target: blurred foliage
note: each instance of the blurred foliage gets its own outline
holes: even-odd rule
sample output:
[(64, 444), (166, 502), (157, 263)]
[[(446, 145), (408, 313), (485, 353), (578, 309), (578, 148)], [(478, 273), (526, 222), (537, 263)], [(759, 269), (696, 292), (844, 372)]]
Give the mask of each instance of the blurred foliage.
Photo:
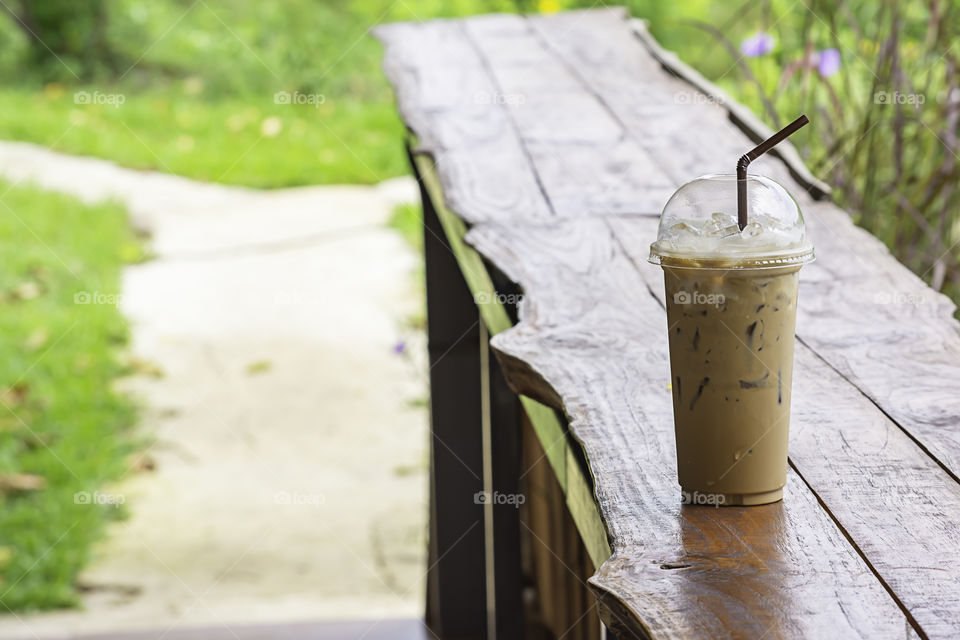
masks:
[(116, 72), (119, 60), (107, 41), (108, 9), (106, 0), (85, 0), (81, 3), (74, 0), (9, 0), (0, 5), (0, 11), (5, 12), (10, 16), (12, 25), (20, 31), (24, 45), (18, 53), (32, 69), (46, 79), (87, 78), (97, 73), (101, 67)]
[(388, 222), (389, 227), (398, 231), (409, 244), (416, 249), (418, 253), (422, 252), (423, 246), (423, 237), (424, 231), (423, 227), (422, 212), (419, 205), (409, 204), (403, 204), (395, 207)]
[[(662, 43), (777, 129), (802, 112), (809, 114), (813, 124), (791, 137), (814, 174), (833, 185), (835, 201), (853, 213), (855, 220), (885, 242), (896, 257), (934, 287), (960, 302), (960, 157), (958, 153), (958, 122), (960, 118), (960, 91), (957, 66), (960, 2), (875, 0), (770, 0), (724, 3), (695, 0), (680, 3), (651, 0), (627, 0), (633, 15), (648, 20), (652, 33)], [(739, 43), (757, 33), (773, 35), (775, 44), (770, 53), (754, 57), (743, 55)], [(838, 70), (820, 66), (831, 49), (839, 55)], [(591, 5), (585, 0), (564, 5)]]
[[(418, 255), (422, 255), (424, 240), (423, 212), (420, 204), (402, 204), (395, 207), (388, 222), (388, 227), (399, 232), (405, 241), (415, 250)], [(416, 306), (417, 311), (404, 319), (403, 325), (405, 330), (421, 333), (426, 330), (426, 313), (425, 264), (421, 259), (411, 280), (412, 284), (412, 294), (419, 302)]]
[[(64, 53), (57, 82), (50, 82), (49, 59), (37, 73), (23, 73), (23, 61), (42, 54), (16, 19), (0, 21), (0, 109), (9, 116), (0, 121), (0, 137), (30, 140), (70, 152), (100, 155), (134, 167), (160, 169), (201, 179), (263, 187), (336, 182), (372, 182), (406, 172), (405, 159), (396, 140), (404, 133), (380, 69), (381, 48), (368, 32), (378, 23), (497, 11), (551, 11), (593, 4), (591, 0), (357, 0), (347, 3), (305, 0), (265, 3), (252, 0), (101, 0), (86, 2), (22, 0), (11, 8), (40, 5), (56, 15), (45, 28)], [(815, 122), (793, 138), (814, 172), (834, 185), (837, 200), (933, 286), (960, 297), (958, 258), (957, 122), (960, 103), (955, 49), (960, 4), (955, 0), (813, 0), (707, 1), (626, 0), (634, 15), (648, 20), (655, 37), (774, 126), (805, 110)], [(748, 58), (738, 51), (743, 40), (757, 33), (770, 33), (776, 44), (767, 54)], [(83, 62), (82, 42), (101, 42), (113, 64)], [(75, 102), (76, 92), (123, 96), (123, 104)], [(836, 73), (821, 75), (818, 57), (835, 49), (841, 62)], [(307, 104), (276, 104), (277, 92), (306, 96)]]
[[(379, 23), (515, 9), (509, 0), (441, 0), (321, 2), (316, 0), (286, 0), (280, 4), (251, 0), (111, 0), (105, 40), (119, 65), (115, 74), (102, 64), (85, 73), (66, 56), (54, 83), (47, 68), (24, 74), (24, 64), (34, 48), (15, 20), (0, 20), (0, 109), (7, 117), (0, 119), (0, 137), (33, 141), (65, 152), (96, 155), (136, 168), (163, 170), (203, 180), (260, 187), (277, 187), (322, 183), (372, 183), (407, 172), (406, 159), (399, 143), (404, 129), (394, 109), (392, 93), (380, 70), (382, 49), (369, 30)], [(277, 104), (275, 97), (280, 92), (305, 96), (306, 104)], [(84, 105), (76, 102), (77, 92), (85, 92), (93, 98)]]

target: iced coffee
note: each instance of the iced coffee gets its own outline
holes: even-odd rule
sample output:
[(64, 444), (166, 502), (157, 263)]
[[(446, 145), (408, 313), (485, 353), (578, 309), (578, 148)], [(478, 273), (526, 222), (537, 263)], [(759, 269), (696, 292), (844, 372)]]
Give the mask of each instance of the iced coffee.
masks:
[(737, 224), (736, 176), (714, 175), (700, 178), (680, 188), (664, 209), (656, 242), (651, 247), (651, 261), (662, 266), (664, 272), (678, 472), (682, 498), (686, 503), (722, 506), (763, 504), (779, 500), (785, 483), (798, 277), (801, 265), (813, 259), (812, 245), (806, 240), (800, 208), (781, 185), (760, 176), (749, 177), (750, 222), (741, 229)]

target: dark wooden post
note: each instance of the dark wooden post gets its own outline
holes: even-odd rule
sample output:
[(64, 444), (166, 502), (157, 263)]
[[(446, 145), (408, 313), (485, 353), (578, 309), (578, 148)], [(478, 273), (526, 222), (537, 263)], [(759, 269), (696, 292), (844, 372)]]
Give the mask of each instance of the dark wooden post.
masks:
[(428, 342), (431, 395), (430, 407), (431, 431), (429, 542), (427, 586), (427, 625), (440, 637), (446, 639), (482, 639), (487, 637), (487, 618), (484, 541), (484, 505), (475, 498), (483, 492), (481, 397), (480, 328), (475, 304), (455, 258), (446, 243), (444, 232), (429, 197), (421, 182), (424, 223), (424, 245), (426, 268)]
[(484, 431), (484, 467), (485, 491), (489, 498), (485, 515), (488, 622), (495, 630), (495, 640), (521, 640), (524, 636), (524, 622), (522, 594), (523, 586), (520, 533), (520, 506), (527, 498), (521, 494), (519, 485), (521, 457), (521, 408), (518, 398), (509, 387), (488, 344), (488, 333), (481, 320), (480, 351), (483, 381), (482, 419)]

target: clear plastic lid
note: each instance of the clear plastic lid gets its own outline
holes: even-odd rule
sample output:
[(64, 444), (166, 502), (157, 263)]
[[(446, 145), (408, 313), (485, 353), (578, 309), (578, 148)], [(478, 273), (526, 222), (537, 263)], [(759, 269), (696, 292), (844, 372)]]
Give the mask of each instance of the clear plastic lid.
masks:
[(748, 224), (741, 232), (737, 220), (737, 177), (732, 174), (712, 174), (697, 178), (681, 187), (666, 204), (660, 218), (657, 239), (651, 246), (649, 261), (655, 264), (674, 267), (731, 269), (736, 268), (771, 268), (804, 264), (813, 260), (813, 246), (806, 238), (803, 218), (797, 203), (782, 185), (766, 177), (751, 174), (747, 180)]

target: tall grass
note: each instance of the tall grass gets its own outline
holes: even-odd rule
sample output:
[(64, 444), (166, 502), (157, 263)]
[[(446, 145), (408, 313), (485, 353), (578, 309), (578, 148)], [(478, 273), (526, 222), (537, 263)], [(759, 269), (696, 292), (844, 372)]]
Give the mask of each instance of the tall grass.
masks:
[[(817, 124), (793, 136), (812, 171), (834, 187), (834, 199), (852, 213), (856, 221), (886, 243), (894, 255), (932, 286), (960, 302), (960, 214), (958, 126), (960, 107), (957, 64), (960, 3), (937, 0), (906, 2), (886, 0), (766, 0), (734, 3), (668, 3), (634, 0), (629, 3), (635, 16), (649, 18), (652, 31), (662, 42), (776, 127), (807, 111)], [(760, 32), (774, 36), (775, 46), (761, 55), (745, 55), (740, 49), (741, 41)], [(826, 56), (836, 56), (840, 66), (823, 65)]]

